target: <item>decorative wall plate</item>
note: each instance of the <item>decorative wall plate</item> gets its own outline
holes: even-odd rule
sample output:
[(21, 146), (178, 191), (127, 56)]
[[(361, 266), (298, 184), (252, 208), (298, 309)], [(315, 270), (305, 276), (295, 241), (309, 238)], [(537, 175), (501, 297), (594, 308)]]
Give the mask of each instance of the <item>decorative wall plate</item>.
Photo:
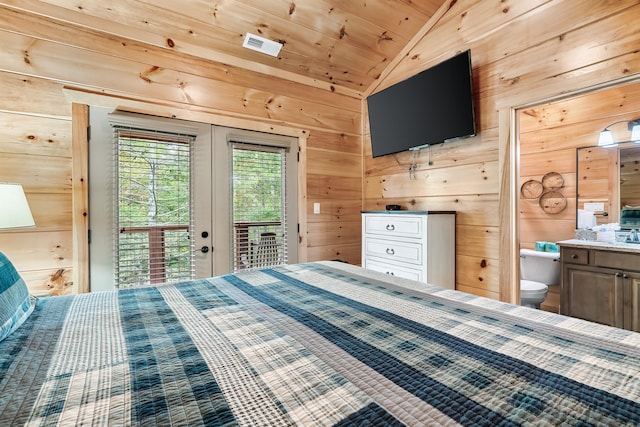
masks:
[(536, 180), (529, 180), (522, 184), (521, 188), (521, 192), (522, 196), (526, 199), (536, 199), (542, 194), (543, 190), (543, 186), (541, 182)]
[(542, 180), (542, 184), (545, 190), (553, 190), (562, 188), (564, 185), (564, 180), (561, 174), (554, 172), (549, 172), (543, 176)]
[(556, 214), (563, 211), (567, 207), (567, 202), (565, 197), (562, 193), (555, 191), (548, 191), (541, 195), (539, 200), (539, 204), (543, 211), (550, 214)]

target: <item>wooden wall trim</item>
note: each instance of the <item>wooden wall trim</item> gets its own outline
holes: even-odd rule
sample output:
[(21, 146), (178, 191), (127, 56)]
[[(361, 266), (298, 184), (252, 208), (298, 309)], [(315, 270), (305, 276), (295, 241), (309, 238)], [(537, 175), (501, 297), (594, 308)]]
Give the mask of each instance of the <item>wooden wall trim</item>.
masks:
[(366, 203), (364, 195), (366, 186), (365, 187), (366, 179), (366, 163), (365, 158), (367, 154), (366, 146), (371, 144), (365, 144), (365, 139), (370, 140), (370, 136), (368, 118), (368, 111), (366, 99), (361, 100), (361, 134), (362, 134), (360, 151), (361, 167), (361, 175), (362, 179), (361, 186), (361, 195), (360, 207), (361, 211), (365, 209)]
[(72, 214), (73, 266), (73, 278), (78, 293), (85, 293), (90, 291), (89, 266), (89, 248), (88, 235), (89, 231), (88, 210), (88, 143), (89, 109), (87, 105), (72, 103)]
[(307, 137), (298, 137), (298, 153), (299, 157), (298, 164), (298, 247), (298, 263), (308, 262), (308, 228), (307, 205), (308, 198), (307, 185)]
[(518, 210), (516, 193), (517, 179), (519, 168), (517, 150), (517, 132), (515, 128), (515, 109), (506, 108), (499, 111), (499, 126), (498, 139), (500, 156), (499, 175), (499, 215), (500, 219), (499, 236), (499, 257), (500, 261), (499, 274), (499, 297), (501, 301), (519, 304), (519, 287), (518, 252), (519, 243), (518, 232)]

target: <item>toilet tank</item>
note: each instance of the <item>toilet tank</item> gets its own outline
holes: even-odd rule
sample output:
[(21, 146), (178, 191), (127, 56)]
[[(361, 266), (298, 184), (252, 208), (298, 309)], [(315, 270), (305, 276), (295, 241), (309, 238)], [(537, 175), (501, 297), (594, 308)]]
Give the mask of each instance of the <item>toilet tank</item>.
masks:
[(560, 254), (556, 252), (545, 252), (528, 249), (520, 249), (520, 278), (524, 280), (529, 280), (552, 285), (560, 283), (560, 261), (559, 263)]

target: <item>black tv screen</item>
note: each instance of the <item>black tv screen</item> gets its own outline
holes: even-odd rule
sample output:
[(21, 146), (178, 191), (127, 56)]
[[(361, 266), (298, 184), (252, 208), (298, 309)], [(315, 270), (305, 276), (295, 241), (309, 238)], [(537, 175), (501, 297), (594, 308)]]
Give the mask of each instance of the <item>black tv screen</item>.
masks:
[(427, 145), (441, 143), (448, 140), (475, 135), (475, 122), (473, 100), (470, 50), (468, 50), (437, 65), (368, 97), (367, 101), (373, 158)]

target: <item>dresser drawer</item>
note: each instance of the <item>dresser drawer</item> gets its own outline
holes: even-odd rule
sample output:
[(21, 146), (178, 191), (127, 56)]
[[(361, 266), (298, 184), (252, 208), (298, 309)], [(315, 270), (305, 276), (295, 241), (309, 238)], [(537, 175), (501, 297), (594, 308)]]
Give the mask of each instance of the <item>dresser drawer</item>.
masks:
[(399, 277), (418, 281), (422, 282), (426, 281), (420, 268), (412, 268), (404, 266), (400, 266), (392, 264), (369, 259), (365, 259), (365, 263), (362, 267), (372, 270), (384, 273), (395, 277)]
[(592, 251), (593, 259), (593, 265), (603, 267), (627, 270), (628, 271), (640, 271), (640, 257), (634, 253), (625, 253), (619, 252), (594, 250)]
[(366, 256), (372, 256), (402, 262), (406, 262), (418, 265), (422, 265), (423, 261), (423, 247), (421, 243), (406, 242), (402, 241), (387, 240), (367, 237), (364, 243), (365, 247), (364, 250)]
[(589, 249), (573, 248), (568, 248), (562, 248), (561, 255), (561, 260), (565, 263), (578, 264), (585, 265), (589, 264)]
[(423, 225), (423, 218), (416, 216), (390, 215), (377, 215), (375, 216), (365, 216), (364, 233), (369, 234), (383, 235), (398, 237), (402, 237), (421, 238), (424, 232)]

